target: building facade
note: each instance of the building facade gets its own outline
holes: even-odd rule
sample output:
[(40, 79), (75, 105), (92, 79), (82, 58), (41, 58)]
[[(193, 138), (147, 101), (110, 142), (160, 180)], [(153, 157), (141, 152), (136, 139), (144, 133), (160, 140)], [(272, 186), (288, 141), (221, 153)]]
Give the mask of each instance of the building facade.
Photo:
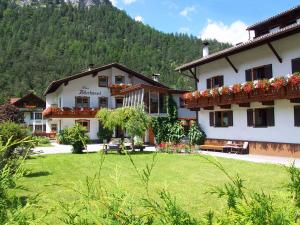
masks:
[[(166, 94), (172, 94), (175, 101), (180, 103), (180, 97), (184, 92), (171, 89), (161, 84), (157, 81), (145, 76), (117, 63), (111, 64), (96, 68), (90, 68), (85, 71), (63, 79), (52, 82), (45, 92), (46, 100), (46, 108), (43, 113), (44, 117), (48, 119), (46, 127), (47, 133), (56, 133), (63, 129), (73, 126), (75, 123), (79, 123), (85, 127), (91, 140), (98, 140), (98, 134), (101, 125), (95, 116), (98, 110), (102, 108), (114, 109), (119, 107), (128, 106), (136, 106), (138, 101), (143, 96), (133, 94), (134, 98), (130, 98), (133, 105), (129, 104), (129, 95), (126, 95), (137, 86), (150, 87), (148, 94), (152, 96), (148, 101), (153, 111), (148, 111), (151, 116), (164, 116), (167, 112), (160, 111), (163, 99)], [(195, 113), (185, 108), (184, 109), (182, 103), (179, 107), (179, 118), (195, 119)], [(154, 142), (153, 138), (149, 138), (150, 132), (148, 132), (144, 141), (152, 143)], [(120, 136), (122, 132), (117, 128), (114, 133), (115, 138)], [(158, 90), (164, 90), (162, 93)]]
[[(300, 72), (300, 5), (292, 9), (260, 22), (249, 27), (248, 30), (254, 33), (254, 38), (246, 42), (213, 54), (206, 54), (208, 46), (204, 46), (203, 57), (199, 59), (181, 66), (176, 69), (181, 72), (190, 71), (197, 81), (198, 85), (198, 91), (185, 96), (186, 107), (197, 112), (199, 117), (199, 123), (207, 134), (207, 142), (222, 144), (229, 140), (236, 141), (248, 141), (250, 154), (264, 154), (288, 156), (292, 155), (300, 157), (300, 84), (296, 83), (299, 78), (295, 73)], [(235, 89), (241, 88), (240, 92)]]
[(23, 114), (24, 118), (24, 122), (30, 129), (35, 134), (41, 134), (45, 132), (46, 132), (46, 120), (43, 116), (42, 113), (46, 106), (46, 102), (32, 92), (31, 92), (21, 98), (11, 98), (10, 100), (10, 104), (11, 104), (18, 108)]

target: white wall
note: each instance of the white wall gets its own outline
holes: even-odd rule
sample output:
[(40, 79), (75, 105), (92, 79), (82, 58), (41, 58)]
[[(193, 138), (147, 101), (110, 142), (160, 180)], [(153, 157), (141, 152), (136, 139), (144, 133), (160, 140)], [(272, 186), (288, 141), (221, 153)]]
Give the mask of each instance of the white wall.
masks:
[[(232, 68), (225, 59), (221, 59), (197, 68), (197, 72), (199, 80), (198, 86), (198, 90), (206, 90), (206, 79), (218, 75), (224, 75), (224, 85), (228, 86), (237, 83), (241, 83), (245, 82), (245, 70), (255, 67), (268, 64), (272, 64), (273, 72), (273, 76), (280, 76), (290, 74), (292, 71), (291, 60), (300, 57), (300, 33), (271, 43), (282, 58), (283, 62), (280, 63), (267, 45), (260, 46), (254, 49), (248, 50), (229, 57), (239, 71), (236, 74)], [(202, 109), (199, 113), (199, 123), (206, 133), (208, 138), (219, 139), (260, 141), (290, 143), (300, 143), (300, 128), (294, 126), (294, 104), (287, 100), (277, 100), (274, 107), (275, 113), (275, 126), (266, 128), (257, 128), (247, 127), (247, 108), (242, 108), (237, 105), (232, 105), (233, 115), (233, 127), (224, 128), (210, 127), (209, 122), (209, 112)], [(265, 107), (260, 103), (256, 102), (251, 104), (251, 108), (260, 108)], [(215, 110), (222, 110), (215, 106)]]
[[(277, 100), (274, 107), (275, 119), (275, 126), (266, 128), (255, 128), (247, 126), (247, 108), (243, 108), (236, 105), (232, 105), (233, 115), (233, 126), (224, 128), (220, 127), (211, 127), (209, 120), (209, 111), (205, 110), (201, 110), (199, 113), (199, 123), (206, 133), (208, 138), (216, 139), (237, 140), (262, 141), (270, 142), (289, 143), (295, 143), (300, 144), (300, 127), (294, 127), (294, 105), (298, 105), (292, 103), (288, 100)], [(272, 107), (270, 106), (264, 106), (260, 103), (256, 102), (251, 104), (251, 108), (255, 108)], [(215, 111), (226, 111), (226, 110), (215, 107)]]
[(173, 98), (177, 105), (178, 109), (178, 118), (192, 118), (196, 119), (196, 112), (194, 111), (192, 111), (186, 108), (180, 108), (180, 100), (179, 102), (180, 95), (178, 94), (172, 94)]

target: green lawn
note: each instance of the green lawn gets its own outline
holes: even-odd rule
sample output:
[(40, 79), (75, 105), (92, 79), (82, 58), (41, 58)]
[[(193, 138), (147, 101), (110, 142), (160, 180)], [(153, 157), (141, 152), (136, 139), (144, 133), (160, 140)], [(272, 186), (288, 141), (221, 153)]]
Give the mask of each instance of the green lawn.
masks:
[[(151, 184), (151, 189), (155, 190), (163, 188), (167, 188), (176, 198), (183, 208), (187, 210), (194, 216), (198, 217), (210, 209), (221, 210), (226, 201), (217, 199), (216, 197), (205, 193), (215, 186), (222, 186), (228, 179), (213, 165), (209, 163), (200, 155), (177, 155), (159, 154), (157, 163), (152, 175)], [(54, 207), (58, 201), (69, 201), (77, 199), (78, 195), (67, 187), (75, 188), (79, 190), (84, 187), (86, 176), (92, 176), (99, 170), (100, 157), (100, 153), (78, 155), (66, 154), (39, 156), (25, 161), (25, 167), (31, 171), (30, 175), (21, 179), (18, 183), (28, 189), (27, 191), (21, 191), (19, 195), (28, 195), (37, 193), (41, 193), (40, 197), (42, 206), (41, 212)], [(239, 173), (242, 178), (246, 180), (247, 188), (259, 191), (264, 189), (265, 193), (274, 195), (278, 198), (286, 199), (286, 193), (284, 185), (288, 182), (288, 177), (287, 173), (283, 167), (269, 164), (258, 164), (235, 160), (218, 158), (218, 159), (231, 174)], [(102, 175), (106, 186), (112, 189), (116, 188), (116, 184), (125, 190), (130, 191), (132, 196), (142, 196), (144, 191), (136, 174), (127, 156), (114, 154), (108, 154), (105, 159)], [(132, 156), (139, 168), (143, 168), (148, 161), (150, 163), (153, 154), (137, 154)], [(57, 219), (54, 213), (46, 220), (54, 223)], [(55, 184), (63, 185), (64, 187)]]

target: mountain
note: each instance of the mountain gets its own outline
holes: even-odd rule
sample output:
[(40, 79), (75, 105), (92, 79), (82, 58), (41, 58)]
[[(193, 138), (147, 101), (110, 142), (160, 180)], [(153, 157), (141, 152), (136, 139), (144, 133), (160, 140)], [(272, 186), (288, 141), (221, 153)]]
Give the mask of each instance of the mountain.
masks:
[[(29, 90), (35, 90), (40, 96), (51, 81), (76, 73), (86, 68), (91, 62), (97, 66), (113, 62), (118, 62), (147, 75), (154, 73), (161, 73), (161, 82), (175, 88), (193, 88), (191, 80), (177, 74), (173, 69), (178, 65), (198, 57), (202, 48), (202, 41), (195, 37), (182, 34), (165, 34), (139, 22), (135, 21), (124, 12), (112, 6), (108, 0), (80, 0), (81, 4), (68, 3), (58, 0), (54, 2), (48, 0), (24, 2), (14, 2), (6, 0), (0, 0), (0, 97), (0, 103), (6, 101), (8, 97), (13, 96), (17, 97), (21, 96)], [(212, 52), (228, 47), (228, 44), (222, 44), (215, 41), (210, 41), (210, 47)], [(86, 7), (87, 2), (99, 2)]]

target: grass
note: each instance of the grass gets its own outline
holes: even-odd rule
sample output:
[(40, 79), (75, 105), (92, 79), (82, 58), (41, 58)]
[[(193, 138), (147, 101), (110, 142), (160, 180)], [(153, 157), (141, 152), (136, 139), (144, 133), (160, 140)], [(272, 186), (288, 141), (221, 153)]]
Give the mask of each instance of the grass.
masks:
[[(153, 172), (151, 179), (150, 188), (154, 191), (163, 188), (168, 189), (176, 198), (179, 204), (186, 210), (190, 212), (193, 216), (198, 217), (211, 209), (216, 210), (221, 210), (227, 202), (207, 193), (214, 186), (222, 186), (227, 182), (227, 178), (216, 167), (209, 163), (200, 155), (179, 155), (159, 154), (157, 163)], [(20, 191), (19, 195), (32, 195), (37, 193), (41, 193), (40, 197), (42, 209), (38, 210), (42, 213), (56, 206), (58, 201), (73, 201), (79, 196), (69, 188), (74, 188), (80, 190), (85, 187), (86, 176), (93, 176), (99, 170), (100, 156), (99, 152), (79, 155), (66, 154), (39, 156), (26, 160), (25, 167), (31, 172), (19, 181), (19, 185), (24, 186), (27, 190)], [(218, 159), (229, 173), (233, 175), (237, 173), (246, 181), (246, 185), (249, 190), (264, 190), (265, 193), (274, 195), (278, 198), (283, 200), (287, 198), (285, 186), (288, 180), (288, 175), (285, 169), (281, 166), (266, 164), (259, 164), (229, 159), (222, 159)], [(103, 181), (107, 187), (112, 189), (121, 188), (129, 192), (133, 198), (144, 195), (144, 190), (127, 156), (114, 154), (108, 154), (105, 159), (104, 166), (102, 172)], [(151, 161), (153, 155), (149, 154), (137, 154), (132, 156), (139, 168), (144, 168), (145, 164)], [(57, 215), (53, 214), (47, 215), (47, 221), (53, 224), (57, 223)]]

